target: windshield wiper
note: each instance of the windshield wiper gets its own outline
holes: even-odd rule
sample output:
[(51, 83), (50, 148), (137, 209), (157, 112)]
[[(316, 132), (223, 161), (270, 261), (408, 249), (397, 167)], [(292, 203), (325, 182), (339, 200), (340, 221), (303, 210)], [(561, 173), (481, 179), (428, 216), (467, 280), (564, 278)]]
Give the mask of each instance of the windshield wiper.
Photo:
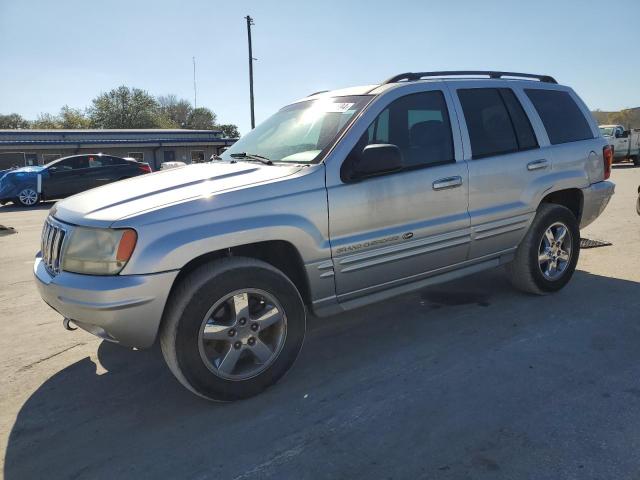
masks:
[(236, 153), (232, 153), (229, 155), (233, 158), (255, 160), (268, 165), (273, 165), (273, 161), (265, 157), (260, 155), (243, 152)]

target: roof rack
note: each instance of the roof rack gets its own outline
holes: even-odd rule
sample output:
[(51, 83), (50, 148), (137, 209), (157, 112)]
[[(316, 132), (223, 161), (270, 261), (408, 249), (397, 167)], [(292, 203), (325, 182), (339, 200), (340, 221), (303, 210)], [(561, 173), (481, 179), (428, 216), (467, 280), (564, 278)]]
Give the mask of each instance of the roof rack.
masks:
[(404, 80), (409, 81), (415, 81), (423, 78), (430, 77), (468, 76), (472, 75), (474, 76), (479, 75), (488, 76), (493, 79), (508, 77), (531, 79), (536, 79), (542, 82), (557, 84), (557, 82), (553, 77), (546, 75), (541, 75), (522, 73), (494, 71), (478, 71), (471, 70), (467, 71), (447, 71), (425, 72), (409, 72), (396, 75), (382, 82), (382, 85), (386, 84), (399, 82)]

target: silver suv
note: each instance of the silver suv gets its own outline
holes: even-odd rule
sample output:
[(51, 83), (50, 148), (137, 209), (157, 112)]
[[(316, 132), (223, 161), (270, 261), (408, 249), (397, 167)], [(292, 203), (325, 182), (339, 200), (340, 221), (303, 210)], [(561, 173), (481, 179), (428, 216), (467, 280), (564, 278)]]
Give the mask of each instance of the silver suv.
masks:
[(284, 107), (210, 163), (186, 166), (100, 187), (63, 200), (53, 207), (43, 229), (42, 246), (34, 265), (37, 286), (44, 301), (65, 317), (64, 325), (82, 328), (106, 340), (132, 347), (150, 347), (158, 337), (166, 362), (179, 381), (196, 395), (215, 400), (235, 400), (256, 394), (278, 380), (292, 366), (304, 341), (307, 313), (326, 316), (504, 264), (515, 286), (528, 293), (545, 294), (558, 291), (571, 279), (579, 255), (580, 228), (594, 221), (606, 206), (615, 187), (608, 179), (613, 154), (583, 102), (571, 89), (546, 76), (498, 72), (455, 72), (403, 73), (380, 84), (316, 93)]

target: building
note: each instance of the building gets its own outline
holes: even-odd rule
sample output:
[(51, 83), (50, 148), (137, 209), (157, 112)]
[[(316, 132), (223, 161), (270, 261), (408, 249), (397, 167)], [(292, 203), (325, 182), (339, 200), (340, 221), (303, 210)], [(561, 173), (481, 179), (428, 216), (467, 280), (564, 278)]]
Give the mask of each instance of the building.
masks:
[(220, 131), (210, 130), (156, 129), (123, 130), (95, 129), (97, 130), (0, 130), (0, 170), (18, 166), (42, 165), (62, 157), (82, 153), (103, 153), (123, 157), (130, 157), (149, 163), (154, 171), (159, 169), (161, 163), (169, 161), (181, 161), (187, 163), (207, 161), (213, 154), (219, 154), (223, 148), (233, 144), (237, 139), (223, 138)]

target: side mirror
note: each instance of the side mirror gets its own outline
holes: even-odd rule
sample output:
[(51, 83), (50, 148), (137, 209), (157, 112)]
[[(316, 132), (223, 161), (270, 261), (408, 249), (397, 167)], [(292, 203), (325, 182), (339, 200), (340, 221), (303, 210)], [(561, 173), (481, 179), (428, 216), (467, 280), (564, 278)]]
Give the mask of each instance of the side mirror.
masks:
[(369, 177), (401, 170), (403, 166), (401, 150), (396, 145), (390, 144), (372, 144), (365, 147), (361, 155), (361, 160), (355, 165), (354, 172), (354, 178), (362, 178)]

